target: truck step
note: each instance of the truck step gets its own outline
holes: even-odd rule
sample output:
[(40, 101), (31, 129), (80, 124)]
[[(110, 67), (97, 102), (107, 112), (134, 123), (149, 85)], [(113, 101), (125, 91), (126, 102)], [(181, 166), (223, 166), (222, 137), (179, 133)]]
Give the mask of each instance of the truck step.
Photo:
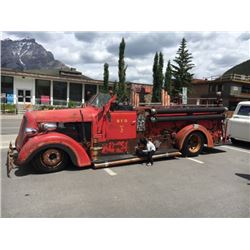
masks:
[[(137, 157), (132, 157), (134, 158), (121, 159), (112, 161), (108, 161), (99, 163), (94, 163), (94, 167), (95, 169), (108, 167), (125, 164), (128, 164), (140, 162), (144, 160), (145, 160), (145, 158)], [(168, 157), (174, 157), (181, 156), (181, 153), (178, 151), (174, 151), (176, 152), (170, 152), (153, 155), (153, 158), (154, 160), (163, 158)]]

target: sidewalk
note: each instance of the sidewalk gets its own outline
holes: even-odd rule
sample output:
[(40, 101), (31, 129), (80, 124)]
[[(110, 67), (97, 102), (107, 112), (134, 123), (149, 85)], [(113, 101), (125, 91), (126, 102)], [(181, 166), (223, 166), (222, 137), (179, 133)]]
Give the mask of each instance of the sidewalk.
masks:
[(10, 141), (11, 141), (13, 146), (14, 146), (15, 140), (17, 136), (17, 134), (13, 134), (9, 135), (0, 135), (1, 141), (0, 145), (0, 149), (7, 149), (9, 146)]
[(24, 114), (16, 114), (18, 115), (14, 114), (13, 115), (7, 114), (0, 114), (0, 120), (9, 119), (22, 119), (23, 115)]

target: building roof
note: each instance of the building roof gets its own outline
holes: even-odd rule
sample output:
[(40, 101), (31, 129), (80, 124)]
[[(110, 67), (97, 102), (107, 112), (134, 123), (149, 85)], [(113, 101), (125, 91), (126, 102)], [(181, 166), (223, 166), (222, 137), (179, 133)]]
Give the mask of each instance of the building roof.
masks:
[(224, 73), (223, 76), (225, 75), (234, 74), (245, 75), (249, 75), (250, 77), (250, 60), (248, 60), (246, 61), (241, 63), (231, 68)]
[(205, 79), (194, 79), (192, 80), (192, 84), (197, 85), (203, 84), (224, 83), (234, 82), (241, 83), (250, 84), (250, 75), (245, 75), (233, 74), (230, 74), (226, 75), (222, 75), (221, 77), (211, 78), (211, 80)]
[[(96, 84), (101, 85), (103, 84), (103, 80), (96, 80), (91, 78), (84, 75), (79, 71), (78, 71), (74, 68), (49, 69), (24, 70), (16, 69), (5, 68), (1, 68), (1, 74), (5, 74), (11, 76), (31, 77), (32, 78), (48, 80), (63, 81), (76, 82), (90, 84)], [(127, 84), (132, 85), (152, 86), (152, 84), (144, 83), (127, 82)], [(110, 81), (109, 82), (110, 85), (112, 85), (116, 82)]]
[(208, 83), (208, 80), (206, 79), (193, 79), (192, 82), (192, 84), (204, 84)]
[(65, 69), (57, 69), (29, 70), (22, 71), (22, 70), (13, 69), (5, 68), (1, 68), (1, 74), (3, 75), (5, 74), (11, 76), (31, 77), (32, 78), (41, 79), (63, 81), (77, 82), (81, 83), (94, 84), (99, 84), (99, 85), (103, 84), (103, 80), (95, 80), (88, 77), (84, 75), (80, 72), (73, 69), (69, 70)]

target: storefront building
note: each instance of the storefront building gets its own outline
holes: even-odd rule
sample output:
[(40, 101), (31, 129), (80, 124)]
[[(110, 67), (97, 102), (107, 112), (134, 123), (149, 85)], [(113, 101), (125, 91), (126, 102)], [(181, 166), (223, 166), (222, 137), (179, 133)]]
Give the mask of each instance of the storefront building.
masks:
[(11, 69), (7, 69), (1, 68), (1, 97), (2, 103), (24, 104), (41, 105), (68, 105), (70, 101), (78, 105), (87, 101), (99, 91), (99, 86), (103, 85), (103, 81), (98, 80), (94, 80), (85, 76), (80, 72), (73, 69), (65, 69), (45, 71), (41, 70), (37, 71), (18, 71)]

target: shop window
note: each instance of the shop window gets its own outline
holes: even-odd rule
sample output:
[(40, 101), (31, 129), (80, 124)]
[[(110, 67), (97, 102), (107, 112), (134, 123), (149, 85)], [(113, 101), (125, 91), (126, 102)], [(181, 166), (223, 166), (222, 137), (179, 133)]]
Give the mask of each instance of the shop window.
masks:
[(42, 80), (36, 79), (35, 82), (35, 93), (36, 103), (39, 104), (49, 104), (50, 102), (50, 81), (48, 80)]
[(13, 77), (5, 76), (1, 76), (1, 102), (4, 103), (13, 103)]
[(84, 99), (85, 97), (85, 102), (89, 101), (91, 97), (97, 93), (97, 85), (93, 85), (87, 84), (85, 86), (85, 95)]
[(250, 94), (250, 86), (242, 86), (242, 88), (241, 93), (248, 94)]
[(56, 105), (66, 105), (67, 103), (67, 84), (66, 82), (54, 81), (53, 82), (53, 104)]
[(69, 95), (70, 101), (77, 102), (81, 103), (82, 101), (82, 84), (74, 83), (70, 83), (70, 91)]

